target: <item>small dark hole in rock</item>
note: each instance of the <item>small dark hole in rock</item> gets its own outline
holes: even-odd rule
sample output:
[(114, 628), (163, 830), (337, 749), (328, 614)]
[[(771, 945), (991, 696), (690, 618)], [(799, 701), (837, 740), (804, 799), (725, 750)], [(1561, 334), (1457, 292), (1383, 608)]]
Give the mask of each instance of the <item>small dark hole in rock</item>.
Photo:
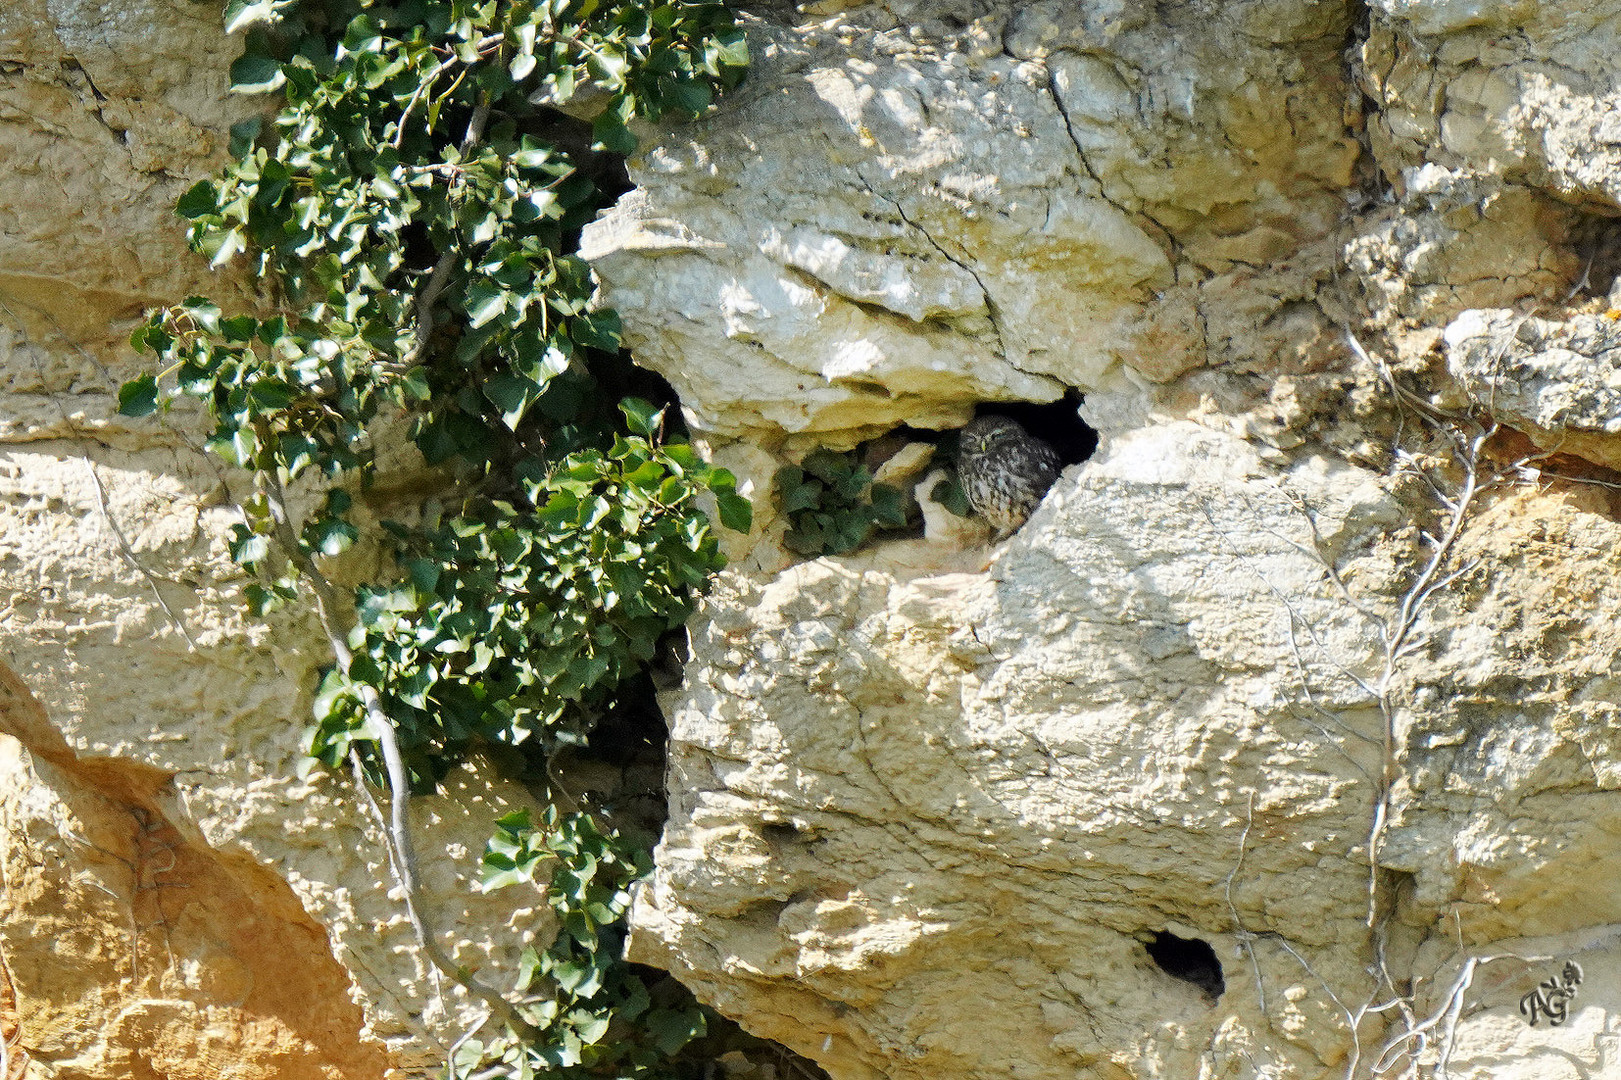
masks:
[(1598, 213), (1583, 213), (1573, 231), (1570, 240), (1573, 251), (1583, 262), (1578, 274), (1585, 274), (1585, 279), (1578, 277), (1572, 286), (1580, 286), (1579, 292), (1586, 296), (1603, 296), (1610, 292), (1621, 273), (1621, 219)]
[(774, 844), (783, 845), (798, 842), (804, 839), (799, 829), (788, 823), (771, 822), (763, 824), (760, 829), (762, 837)]
[(1064, 466), (1086, 462), (1095, 451), (1098, 443), (1098, 433), (1081, 419), (1078, 410), (1084, 399), (1078, 391), (1072, 389), (1061, 399), (1047, 403), (986, 403), (977, 407), (975, 416), (1004, 416), (1019, 422), (1030, 435), (1045, 441), (1057, 451)]
[(1158, 931), (1145, 947), (1149, 957), (1161, 970), (1172, 977), (1189, 983), (1199, 988), (1212, 1003), (1224, 992), (1225, 984), (1221, 966), (1211, 945), (1202, 939), (1186, 939), (1166, 931)]

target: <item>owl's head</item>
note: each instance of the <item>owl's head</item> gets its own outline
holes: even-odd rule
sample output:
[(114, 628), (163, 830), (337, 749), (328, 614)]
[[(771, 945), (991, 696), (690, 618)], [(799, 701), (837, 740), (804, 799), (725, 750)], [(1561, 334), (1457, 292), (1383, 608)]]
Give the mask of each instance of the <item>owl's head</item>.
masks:
[(997, 416), (986, 416), (974, 420), (961, 429), (959, 436), (959, 445), (962, 453), (977, 455), (991, 452), (999, 443), (1027, 438), (1025, 430), (1018, 422), (1009, 418)]

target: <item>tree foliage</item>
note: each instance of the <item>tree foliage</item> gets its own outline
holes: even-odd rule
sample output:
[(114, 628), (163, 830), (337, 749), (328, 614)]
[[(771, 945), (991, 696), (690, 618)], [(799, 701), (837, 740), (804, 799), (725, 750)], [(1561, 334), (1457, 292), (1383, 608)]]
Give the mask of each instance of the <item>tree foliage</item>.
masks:
[[(299, 579), (361, 538), (354, 503), (376, 474), (372, 433), (381, 417), (402, 417), (425, 461), (442, 469), (447, 488), (412, 522), (386, 525), (399, 576), (357, 590), (347, 658), (325, 676), (304, 749), (333, 766), (356, 750), (369, 762), (379, 701), (417, 786), (430, 787), (453, 759), (483, 740), (548, 750), (583, 740), (622, 682), (650, 660), (661, 635), (688, 617), (695, 593), (723, 562), (699, 496), (712, 495), (727, 526), (747, 529), (751, 510), (727, 471), (710, 467), (671, 434), (666, 412), (637, 397), (616, 402), (601, 374), (618, 360), (620, 324), (612, 311), (593, 309), (590, 270), (574, 252), (577, 233), (607, 198), (566, 145), (572, 114), (590, 114), (590, 151), (629, 153), (634, 121), (695, 117), (741, 77), (749, 54), (723, 4), (626, 0), (229, 0), (226, 28), (245, 33), (245, 50), (230, 72), (239, 93), (281, 92), (285, 102), (267, 127), (256, 120), (233, 129), (232, 165), (178, 200), (192, 246), (217, 266), (239, 259), (264, 284), (261, 308), (228, 314), (204, 296), (153, 313), (132, 338), (159, 366), (121, 388), (120, 411), (137, 417), (166, 407), (179, 395), (201, 400), (215, 425), (207, 448), (255, 477), (231, 553), (256, 579), (245, 591), (255, 613), (310, 601)], [(517, 1077), (580, 1069), (595, 1077), (654, 1074), (702, 1024), (648, 998), (608, 946), (630, 882), (643, 868), (614, 836), (579, 816), (548, 822), (539, 851), (560, 859), (550, 895), (566, 933), (527, 973), (557, 989), (552, 1000), (527, 1007), (541, 1040), (485, 1047)], [(591, 1051), (611, 1028), (637, 1025), (647, 1039), (620, 1034), (632, 1054)], [(509, 820), (497, 843), (528, 828)]]

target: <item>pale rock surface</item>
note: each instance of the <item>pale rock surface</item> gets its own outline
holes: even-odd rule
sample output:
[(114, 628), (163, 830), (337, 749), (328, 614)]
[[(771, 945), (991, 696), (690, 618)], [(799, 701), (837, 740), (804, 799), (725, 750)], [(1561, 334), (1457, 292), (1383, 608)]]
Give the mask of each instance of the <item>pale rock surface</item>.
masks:
[(1525, 0), (1376, 0), (1370, 33), (1362, 49), (1364, 83), (1381, 106), (1369, 126), (1374, 151), (1389, 174), (1394, 162), (1461, 167), (1573, 201), (1613, 205), (1621, 194), (1621, 84), (1612, 59), (1621, 40), (1621, 6), (1613, 1), (1536, 3)]
[[(221, 33), (219, 7), (182, 0), (14, 0), (0, 5), (0, 587), (0, 791), (0, 940), (18, 991), (26, 1043), (40, 1074), (82, 1080), (429, 1076), (480, 1011), (427, 972), (390, 881), (380, 828), (346, 775), (296, 780), (299, 738), (319, 669), (331, 657), (312, 624), (248, 620), (226, 544), (242, 482), (200, 454), (198, 417), (179, 410), (169, 426), (117, 417), (115, 389), (137, 370), (126, 339), (143, 307), (205, 290), (228, 298), (237, 287), (187, 254), (173, 200), (220, 163), (230, 124), (260, 106), (224, 97), (227, 67), (241, 46)], [(513, 969), (513, 931), (548, 933), (543, 901), (476, 895), (478, 859), (494, 818), (534, 799), (483, 769), (453, 777), (454, 796), (416, 804), (426, 892), (451, 951), (469, 966)]]
[[(693, 679), (671, 706), (673, 819), (638, 914), (632, 957), (681, 970), (721, 1007), (846, 1077), (988, 1076), (1017, 1061), (1020, 1076), (1195, 1075), (1201, 1064), (1255, 1060), (1309, 1076), (1345, 1057), (1348, 1033), (1301, 965), (1272, 940), (1255, 945), (1271, 994), (1309, 984), (1299, 1031), (1238, 1029), (1232, 1019), (1255, 1013), (1255, 987), (1237, 941), (1243, 930), (1275, 931), (1346, 995), (1364, 992), (1357, 927), (1367, 880), (1354, 852), (1365, 837), (1377, 717), (1336, 664), (1372, 668), (1367, 619), (1332, 589), (1313, 544), (1358, 564), (1372, 533), (1398, 521), (1375, 476), (1316, 460), (1279, 475), (1244, 442), (1185, 422), (1119, 439), (1105, 459), (1069, 471), (1035, 517), (980, 573), (912, 575), (818, 559), (763, 582), (732, 578), (711, 602), (694, 645)], [(1163, 929), (1213, 942), (1228, 975), (1220, 1009), (1148, 963), (1143, 940)], [(1309, 632), (1300, 668), (1273, 662)]]
[(813, 444), (846, 446), (899, 422), (934, 428), (960, 425), (975, 401), (1053, 399), (1067, 386), (1091, 387), (1117, 361), (1161, 381), (1185, 370), (1188, 341), (1209, 332), (1201, 307), (1201, 279), (1279, 259), (1336, 225), (1359, 149), (1343, 130), (1344, 91), (1337, 60), (1348, 16), (1339, 4), (1234, 3), (1214, 22), (1190, 5), (1172, 5), (1152, 18), (1136, 4), (969, 4), (960, 12), (870, 5), (792, 27), (760, 27), (750, 82), (696, 132), (674, 131), (631, 161), (636, 190), (586, 233), (584, 248), (641, 361), (670, 377), (697, 427), (731, 436), (814, 435)]
[[(1375, 941), (1418, 1018), (1449, 1015), (1450, 1076), (1483, 1080), (1618, 1076), (1621, 902), (1611, 887), (1621, 830), (1619, 505), (1601, 465), (1614, 463), (1609, 321), (1581, 292), (1603, 292), (1621, 169), (1614, 132), (1616, 3), (1390, 0), (1348, 1), (827, 1), (760, 17), (750, 81), (705, 122), (658, 133), (630, 166), (637, 187), (584, 241), (638, 356), (673, 380), (702, 441), (757, 501), (756, 526), (698, 619), (686, 685), (670, 694), (672, 822), (635, 914), (634, 957), (671, 968), (718, 1008), (826, 1066), (835, 1078), (1370, 1077), (1398, 1012), (1346, 1015), (1391, 995), (1373, 976)], [(231, 55), (212, 9), (182, 0), (13, 0), (0, 15), (0, 639), (0, 772), (0, 931), (38, 1061), (68, 1079), (428, 1076), (477, 1011), (426, 976), (387, 880), (378, 828), (343, 776), (296, 780), (297, 736), (325, 650), (311, 625), (245, 621), (224, 545), (238, 483), (194, 452), (195, 417), (161, 428), (116, 418), (111, 391), (133, 365), (119, 343), (143, 304), (183, 296), (204, 281), (168, 210), (252, 106), (220, 98)], [(950, 428), (985, 400), (1054, 400), (1074, 386), (1104, 440), (1096, 459), (1068, 470), (1028, 527), (998, 548), (916, 488), (927, 532), (832, 561), (790, 558), (768, 496), (774, 469), (815, 446), (847, 447), (896, 427)], [(467, 886), (491, 820), (530, 796), (476, 768), (416, 811), (430, 901), (458, 958), (499, 972), (513, 928), (545, 935), (533, 899), (473, 898)], [(1420, 605), (1388, 687), (1394, 780), (1380, 846), (1381, 935), (1367, 931), (1368, 845), (1384, 762), (1383, 633), (1449, 521), (1434, 495), (1464, 479), (1451, 441), (1393, 413), (1385, 373), (1441, 404), (1503, 423), (1441, 588)], [(1154, 967), (1144, 943), (1159, 930), (1211, 943), (1226, 979), (1218, 1000)], [(1571, 958), (1586, 972), (1568, 1024), (1527, 1026), (1518, 1002)], [(1565, 455), (1542, 473), (1497, 468), (1528, 456), (1512, 432)], [(1372, 371), (1345, 344), (1350, 327), (1389, 368)]]
[[(674, 380), (695, 423), (790, 458), (808, 445), (848, 446), (897, 422), (934, 427), (965, 386), (895, 377), (919, 402), (843, 386), (827, 350), (875, 343), (889, 365), (935, 356), (936, 342), (894, 354), (896, 328), (921, 338), (931, 314), (907, 290), (958, 303), (951, 267), (971, 265), (997, 339), (956, 318), (982, 401), (1013, 396), (1010, 369), (1084, 389), (1086, 419), (1106, 436), (1095, 460), (1068, 470), (1029, 526), (985, 558), (925, 495), (926, 538), (799, 564), (770, 549), (772, 522), (697, 619), (687, 686), (670, 696), (672, 821), (634, 916), (633, 956), (677, 971), (715, 1006), (845, 1077), (1372, 1077), (1406, 1066), (1397, 1014), (1358, 1011), (1392, 993), (1378, 982), (1376, 949), (1427, 1031), (1421, 1067), (1472, 1079), (1618, 1076), (1614, 991), (1621, 910), (1605, 882), (1617, 863), (1617, 525), (1612, 473), (1608, 316), (1581, 296), (1608, 288), (1611, 235), (1586, 212), (1614, 210), (1619, 171), (1608, 155), (1616, 13), (1608, 5), (1376, 1), (1361, 28), (1347, 4), (1285, 3), (813, 5), (793, 30), (776, 28), (752, 88), (705, 125), (669, 132), (631, 165), (640, 189), (592, 234), (604, 288), (645, 357)], [(1048, 264), (1022, 309), (1016, 255), (1054, 242), (1017, 218), (1031, 163), (1052, 161), (1162, 251), (1161, 277), (1101, 272), (1088, 256)], [(1158, 930), (1209, 941), (1225, 971), (1217, 1002), (1153, 965), (1144, 944)], [(1482, 448), (1470, 512), (1435, 577), (1421, 577), (1465, 470), (1459, 446), (1494, 420), (1506, 429)], [(1587, 973), (1565, 1026), (1528, 1025), (1519, 1003), (1571, 958)], [(1452, 437), (1393, 407), (1389, 378), (1464, 416)], [(943, 115), (971, 133), (998, 107), (1029, 131), (1014, 156), (986, 136), (952, 144)], [(1369, 838), (1380, 801), (1378, 929), (1368, 932)], [(1335, 149), (1364, 125), (1379, 174)], [(781, 146), (808, 132), (826, 146), (783, 171)], [(911, 128), (893, 123), (896, 85), (927, 105)], [(981, 89), (974, 112), (946, 107), (965, 81)], [(854, 205), (888, 231), (841, 229)], [(1565, 457), (1528, 465), (1524, 437)], [(1358, 361), (1345, 332), (1366, 337), (1376, 364)], [(899, 189), (910, 199), (899, 223), (881, 212)], [(908, 259), (903, 274), (870, 268), (878, 255)], [(804, 287), (792, 304), (774, 298), (785, 279)], [(813, 261), (802, 238), (833, 231)], [(772, 463), (749, 463), (765, 491)], [(1072, 240), (1106, 235), (1083, 221)]]
[(1544, 450), (1572, 454), (1613, 467), (1621, 466), (1621, 378), (1621, 328), (1612, 314), (1582, 314), (1563, 321), (1535, 318), (1504, 309), (1467, 311), (1447, 327), (1445, 337), (1449, 371), (1472, 401), (1499, 420), (1531, 436)]

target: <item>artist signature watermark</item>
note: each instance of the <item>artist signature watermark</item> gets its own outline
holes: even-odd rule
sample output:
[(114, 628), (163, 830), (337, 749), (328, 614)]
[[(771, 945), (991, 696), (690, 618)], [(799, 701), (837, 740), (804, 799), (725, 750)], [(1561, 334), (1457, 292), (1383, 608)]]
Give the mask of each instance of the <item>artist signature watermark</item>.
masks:
[(1530, 1026), (1536, 1026), (1540, 1017), (1546, 1016), (1549, 1026), (1559, 1026), (1568, 1019), (1570, 1002), (1577, 996), (1577, 989), (1583, 978), (1582, 969), (1573, 961), (1567, 961), (1558, 976), (1551, 976), (1521, 998), (1519, 1004), (1519, 1011), (1529, 1019)]

